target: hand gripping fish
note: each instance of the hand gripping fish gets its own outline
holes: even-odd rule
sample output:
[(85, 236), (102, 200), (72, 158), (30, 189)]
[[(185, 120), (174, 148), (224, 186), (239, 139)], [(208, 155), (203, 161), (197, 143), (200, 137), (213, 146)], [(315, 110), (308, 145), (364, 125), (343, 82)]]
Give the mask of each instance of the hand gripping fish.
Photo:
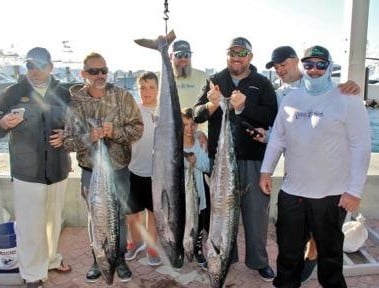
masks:
[(217, 151), (210, 181), (211, 208), (210, 225), (210, 229), (207, 242), (208, 248), (208, 272), (212, 288), (220, 288), (224, 285), (231, 262), (232, 250), (235, 244), (237, 236), (240, 211), (240, 196), (238, 171), (232, 136), (229, 118), (228, 99), (223, 98), (220, 104), (223, 110), (223, 114), (220, 135), (219, 135)]
[(168, 46), (175, 39), (175, 35), (172, 30), (166, 37), (160, 36), (156, 40), (140, 39), (134, 41), (138, 44), (145, 47), (157, 50), (161, 53), (162, 61), (162, 68), (160, 76), (160, 89), (158, 99), (158, 106), (156, 110), (153, 152), (153, 166), (152, 185), (154, 213), (157, 230), (161, 244), (172, 266), (176, 268), (182, 267), (184, 258), (183, 240), (185, 223), (185, 200), (184, 177), (183, 140), (183, 129), (178, 94), (171, 64), (168, 53)]

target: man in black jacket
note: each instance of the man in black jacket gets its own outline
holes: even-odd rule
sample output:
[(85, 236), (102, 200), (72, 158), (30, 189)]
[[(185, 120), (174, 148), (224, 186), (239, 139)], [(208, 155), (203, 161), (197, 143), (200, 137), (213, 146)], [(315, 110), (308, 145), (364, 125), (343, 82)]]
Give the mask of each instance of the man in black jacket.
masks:
[[(251, 44), (246, 38), (238, 37), (233, 39), (227, 49), (227, 68), (211, 76), (203, 89), (198, 101), (195, 105), (195, 121), (201, 123), (208, 120), (208, 150), (211, 164), (215, 157), (221, 125), (222, 111), (219, 104), (222, 96), (230, 99), (232, 110), (230, 114), (230, 119), (236, 155), (238, 164), (241, 189), (242, 193), (241, 206), (242, 217), (245, 230), (246, 250), (245, 264), (251, 269), (258, 270), (263, 280), (272, 281), (275, 275), (268, 263), (268, 258), (266, 247), (270, 198), (263, 194), (259, 186), (259, 173), (265, 150), (266, 144), (253, 140), (246, 131), (246, 128), (241, 125), (242, 120), (254, 126), (267, 128), (273, 124), (277, 111), (277, 103), (275, 91), (270, 81), (265, 77), (257, 73), (256, 67), (250, 64), (253, 57)], [(238, 259), (236, 248), (233, 262)]]
[(0, 138), (9, 133), (9, 148), (11, 172), (14, 194), (14, 206), (16, 223), (17, 250), (21, 277), (26, 281), (28, 287), (43, 287), (42, 280), (47, 279), (48, 270), (53, 269), (60, 272), (69, 272), (71, 269), (69, 265), (63, 263), (63, 258), (57, 251), (62, 221), (62, 216), (67, 179), (71, 166), (69, 155), (62, 147), (65, 112), (70, 98), (68, 90), (62, 87), (50, 74), (53, 68), (50, 53), (45, 48), (35, 47), (28, 52), (26, 58), (27, 74), (17, 83), (7, 88), (0, 97)]

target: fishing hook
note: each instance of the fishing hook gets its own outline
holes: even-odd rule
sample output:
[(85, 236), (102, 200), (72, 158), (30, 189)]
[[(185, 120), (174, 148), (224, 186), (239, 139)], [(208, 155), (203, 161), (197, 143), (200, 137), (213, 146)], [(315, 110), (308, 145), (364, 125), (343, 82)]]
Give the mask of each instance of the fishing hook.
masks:
[(164, 3), (164, 13), (163, 11), (164, 16), (163, 18), (165, 21), (165, 32), (166, 36), (168, 32), (168, 23), (167, 23), (169, 19), (169, 14), (168, 16), (169, 11), (168, 6), (168, 0), (165, 0)]

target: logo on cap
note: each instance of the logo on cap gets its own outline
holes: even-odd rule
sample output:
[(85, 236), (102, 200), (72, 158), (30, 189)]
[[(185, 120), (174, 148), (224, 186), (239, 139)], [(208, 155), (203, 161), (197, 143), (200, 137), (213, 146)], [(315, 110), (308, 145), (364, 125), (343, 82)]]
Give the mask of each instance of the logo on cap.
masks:
[(182, 40), (179, 40), (173, 43), (173, 52), (177, 52), (181, 51), (186, 52), (191, 52), (190, 44), (186, 41)]
[(302, 61), (308, 58), (313, 58), (311, 57), (319, 58), (324, 60), (329, 61), (330, 56), (329, 51), (325, 48), (321, 46), (315, 45), (317, 46), (313, 46), (305, 50), (304, 55), (305, 56), (301, 59)]

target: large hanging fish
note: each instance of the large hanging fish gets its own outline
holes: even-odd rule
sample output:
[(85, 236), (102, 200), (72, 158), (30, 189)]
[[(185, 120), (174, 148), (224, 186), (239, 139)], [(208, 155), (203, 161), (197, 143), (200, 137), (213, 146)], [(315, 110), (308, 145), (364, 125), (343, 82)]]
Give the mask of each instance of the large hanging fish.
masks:
[(153, 154), (153, 168), (152, 183), (154, 214), (158, 233), (161, 244), (165, 251), (172, 266), (176, 268), (182, 267), (184, 258), (183, 239), (185, 223), (185, 201), (184, 178), (183, 139), (183, 126), (177, 89), (171, 64), (168, 53), (168, 46), (175, 39), (175, 35), (172, 30), (166, 37), (160, 36), (155, 40), (143, 39), (135, 40), (136, 43), (145, 47), (157, 50), (161, 53), (162, 59), (162, 68), (160, 78), (160, 90), (158, 100), (158, 105), (156, 109)]
[(114, 178), (107, 149), (102, 138), (97, 143), (94, 166), (89, 187), (89, 209), (91, 216), (91, 226), (93, 238), (93, 248), (98, 265), (107, 284), (109, 285), (113, 283), (114, 276), (118, 254), (119, 246), (119, 209), (115, 188)]
[(222, 123), (219, 137), (217, 151), (210, 181), (211, 206), (210, 229), (207, 243), (208, 247), (208, 272), (212, 288), (220, 288), (224, 285), (231, 262), (232, 250), (235, 244), (237, 236), (240, 211), (240, 197), (238, 171), (233, 142), (229, 118), (228, 99), (224, 98), (220, 104), (223, 111)]

